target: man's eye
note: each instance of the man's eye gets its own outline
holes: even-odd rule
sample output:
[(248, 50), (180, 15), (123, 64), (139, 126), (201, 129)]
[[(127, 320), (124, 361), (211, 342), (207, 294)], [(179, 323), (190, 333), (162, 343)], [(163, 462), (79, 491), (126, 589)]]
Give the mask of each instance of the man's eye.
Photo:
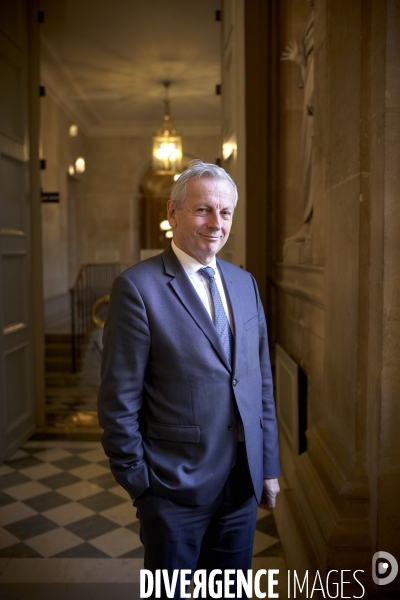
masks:
[(227, 219), (231, 218), (231, 214), (232, 215), (230, 211), (224, 211), (221, 213), (222, 217)]

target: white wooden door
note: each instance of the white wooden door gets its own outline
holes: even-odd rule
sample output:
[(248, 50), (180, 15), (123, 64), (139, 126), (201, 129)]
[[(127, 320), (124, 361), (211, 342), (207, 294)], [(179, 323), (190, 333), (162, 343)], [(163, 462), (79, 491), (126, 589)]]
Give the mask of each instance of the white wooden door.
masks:
[(28, 103), (27, 74), (28, 57), (27, 38), (27, 9), (25, 0), (0, 0), (0, 364), (0, 462), (6, 459), (35, 429), (34, 412), (32, 358), (30, 218), (29, 179)]

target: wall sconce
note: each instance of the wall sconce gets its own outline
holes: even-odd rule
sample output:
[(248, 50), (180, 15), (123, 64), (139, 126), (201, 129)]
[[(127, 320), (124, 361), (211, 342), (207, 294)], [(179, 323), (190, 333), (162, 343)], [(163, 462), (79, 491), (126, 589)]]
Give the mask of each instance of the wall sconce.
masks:
[(237, 150), (237, 146), (235, 142), (231, 141), (230, 141), (223, 143), (222, 150), (223, 158), (224, 160), (228, 160), (233, 153)]
[(86, 165), (85, 164), (85, 159), (82, 157), (78, 157), (75, 162), (75, 172), (81, 174), (85, 172)]
[(69, 136), (72, 137), (76, 137), (78, 134), (78, 126), (74, 124), (72, 124), (69, 128)]
[(68, 173), (72, 178), (75, 174), (75, 168), (73, 164), (70, 164), (68, 168)]
[(169, 92), (170, 82), (164, 81), (165, 91), (165, 97), (164, 101), (165, 107), (165, 112), (159, 128), (153, 136), (153, 169), (160, 174), (173, 174), (181, 171), (182, 155), (182, 138), (175, 128), (175, 125), (170, 116), (170, 106)]
[(173, 238), (173, 233), (172, 229), (168, 231), (166, 231), (165, 236), (165, 237), (169, 239)]

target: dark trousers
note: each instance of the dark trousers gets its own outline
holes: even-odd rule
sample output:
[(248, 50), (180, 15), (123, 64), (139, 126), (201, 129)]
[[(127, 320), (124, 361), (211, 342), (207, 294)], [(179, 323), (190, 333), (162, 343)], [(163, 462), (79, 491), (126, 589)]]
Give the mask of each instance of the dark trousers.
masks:
[[(140, 521), (141, 531), (141, 539), (145, 549), (144, 568), (154, 572), (158, 569), (168, 569), (170, 581), (174, 569), (187, 569), (193, 571), (203, 568), (209, 572), (215, 569), (241, 569), (246, 574), (251, 567), (252, 555), (257, 509), (257, 505), (248, 471), (246, 455), (243, 443), (238, 443), (237, 459), (228, 479), (217, 498), (209, 504), (198, 506), (181, 505), (147, 492), (136, 499), (137, 515)], [(179, 580), (174, 597), (180, 598)], [(162, 585), (162, 598), (167, 598)], [(234, 592), (237, 585), (233, 585), (229, 592)]]

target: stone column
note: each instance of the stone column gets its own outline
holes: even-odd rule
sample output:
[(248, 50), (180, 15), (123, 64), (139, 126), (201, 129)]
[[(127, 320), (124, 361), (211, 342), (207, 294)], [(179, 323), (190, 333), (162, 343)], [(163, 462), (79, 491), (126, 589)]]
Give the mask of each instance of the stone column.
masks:
[(400, 175), (400, 3), (395, 0), (388, 0), (384, 2), (371, 2), (371, 134), (371, 196), (370, 219), (371, 225), (370, 248), (370, 326), (368, 344), (367, 395), (367, 444), (366, 461), (371, 488), (369, 511), (373, 541), (373, 551), (384, 550), (394, 554), (400, 562), (400, 520), (399, 516), (400, 494), (400, 413), (399, 409), (400, 387), (400, 213), (399, 205)]
[[(324, 328), (322, 385), (309, 400), (308, 450), (294, 460), (278, 513), (280, 527), (289, 567), (298, 571), (365, 570), (361, 577), (370, 598), (382, 592), (371, 580), (371, 558), (376, 551), (385, 550), (400, 559), (400, 477), (400, 413), (399, 409), (400, 387), (399, 351), (400, 345), (400, 215), (399, 206), (400, 172), (400, 4), (394, 0), (317, 0), (316, 5), (316, 39), (324, 34), (325, 78), (315, 77), (316, 94), (325, 97), (325, 113), (315, 112), (316, 132), (321, 132), (316, 141), (316, 190), (320, 191), (320, 224), (326, 223), (324, 231), (317, 226), (313, 256), (314, 264), (324, 264)], [(304, 362), (312, 382), (316, 367), (299, 348), (298, 362)], [(360, 595), (362, 589), (354, 583), (346, 587), (346, 596)], [(288, 307), (285, 318), (287, 327), (296, 319)], [(388, 597), (397, 584), (399, 577), (384, 589)], [(305, 275), (299, 274), (298, 288), (307, 284)], [(281, 301), (278, 311), (285, 308)]]

